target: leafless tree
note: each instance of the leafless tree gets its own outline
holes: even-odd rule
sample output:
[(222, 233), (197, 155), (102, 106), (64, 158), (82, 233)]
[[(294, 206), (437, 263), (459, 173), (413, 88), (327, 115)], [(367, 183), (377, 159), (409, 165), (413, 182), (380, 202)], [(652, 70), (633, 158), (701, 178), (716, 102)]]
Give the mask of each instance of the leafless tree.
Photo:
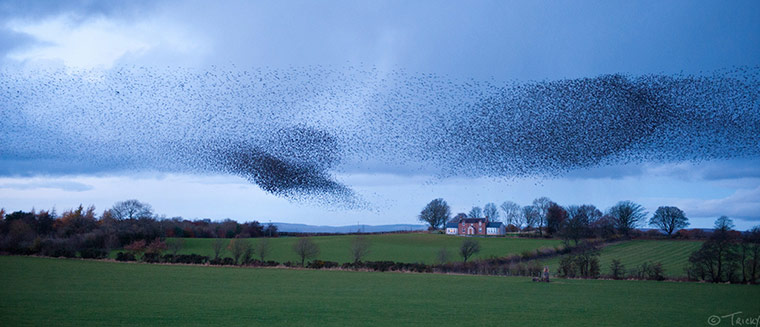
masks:
[(482, 208), (478, 207), (479, 206), (474, 206), (470, 211), (468, 214), (468, 217), (471, 218), (482, 218), (483, 212)]
[(637, 227), (646, 217), (647, 213), (642, 206), (630, 201), (621, 201), (610, 209), (610, 215), (615, 219), (615, 226), (619, 233), (626, 236), (629, 234), (629, 231)]
[(463, 258), (465, 263), (472, 255), (473, 255), (479, 252), (480, 250), (480, 244), (477, 240), (469, 238), (464, 241), (460, 247), (460, 254)]
[(264, 262), (266, 258), (271, 251), (271, 246), (270, 242), (268, 238), (262, 238), (257, 242), (256, 249), (256, 253), (258, 253), (258, 255), (261, 261)]
[(543, 235), (543, 229), (546, 225), (547, 219), (546, 220), (548, 210), (552, 202), (549, 198), (545, 197), (541, 197), (533, 200), (533, 205), (536, 209), (537, 213), (537, 220), (536, 222), (538, 226), (539, 235)]
[(521, 209), (519, 205), (513, 202), (509, 201), (505, 201), (500, 205), (500, 209), (501, 209), (504, 215), (504, 222), (508, 225), (513, 225), (519, 228), (521, 227), (522, 223), (520, 218), (521, 214), (520, 209)]
[(246, 251), (250, 251), (251, 247), (250, 243), (246, 240), (241, 238), (235, 238), (230, 241), (228, 247), (233, 257), (236, 266), (238, 264), (240, 259)]
[(185, 244), (185, 240), (181, 238), (173, 238), (175, 239), (170, 239), (166, 241), (167, 246), (169, 251), (175, 256), (177, 255), (179, 251), (181, 251)]
[(355, 263), (360, 261), (369, 254), (371, 243), (369, 239), (364, 236), (360, 235), (353, 239), (351, 246), (351, 253)]
[(113, 217), (118, 220), (133, 219), (151, 217), (153, 216), (152, 208), (149, 204), (140, 202), (137, 200), (133, 199), (131, 200), (122, 201), (116, 203), (110, 210)]
[(483, 212), (486, 218), (487, 218), (491, 221), (498, 221), (499, 217), (499, 212), (497, 207), (496, 204), (492, 203), (487, 203), (484, 208)]
[(214, 252), (214, 259), (219, 259), (220, 255), (223, 253), (224, 249), (224, 240), (220, 238), (216, 238), (212, 243), (212, 247)]
[(307, 237), (303, 237), (298, 239), (298, 241), (294, 244), (293, 249), (300, 258), (301, 260), (301, 266), (304, 266), (305, 260), (311, 258), (318, 256), (320, 251), (318, 245), (311, 240), (311, 239)]
[(527, 206), (522, 207), (522, 218), (525, 225), (527, 229), (533, 228), (537, 223), (539, 213), (537, 211), (536, 207), (531, 205)]
[(446, 263), (450, 260), (450, 255), (448, 250), (446, 247), (442, 247), (437, 253), (436, 255), (436, 259), (437, 263), (441, 264), (445, 264)]

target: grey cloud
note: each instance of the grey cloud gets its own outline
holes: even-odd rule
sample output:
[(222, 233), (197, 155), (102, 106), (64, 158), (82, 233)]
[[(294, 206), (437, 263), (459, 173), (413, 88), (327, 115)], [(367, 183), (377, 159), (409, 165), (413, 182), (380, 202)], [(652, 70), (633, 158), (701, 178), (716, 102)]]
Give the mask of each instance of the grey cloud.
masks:
[(81, 192), (86, 191), (92, 190), (93, 186), (77, 182), (71, 181), (62, 181), (58, 182), (52, 182), (40, 183), (36, 182), (22, 183), (12, 183), (0, 184), (0, 189), (26, 190), (41, 189), (45, 188), (52, 189), (59, 189), (65, 191)]
[(687, 213), (688, 216), (699, 217), (718, 217), (723, 215), (748, 221), (760, 221), (760, 186), (753, 189), (742, 189), (738, 190), (733, 194), (724, 198), (708, 200), (685, 200), (677, 201), (678, 205), (684, 208), (690, 208)]

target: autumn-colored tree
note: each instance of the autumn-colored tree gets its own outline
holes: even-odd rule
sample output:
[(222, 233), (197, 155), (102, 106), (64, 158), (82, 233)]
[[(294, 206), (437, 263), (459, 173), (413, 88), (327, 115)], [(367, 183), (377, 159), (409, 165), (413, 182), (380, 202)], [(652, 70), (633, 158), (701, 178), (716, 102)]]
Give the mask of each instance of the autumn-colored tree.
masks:
[(167, 244), (165, 242), (158, 238), (157, 238), (148, 244), (145, 250), (146, 253), (157, 254), (159, 254), (164, 251), (168, 248)]
[(77, 234), (83, 234), (91, 231), (96, 228), (96, 223), (95, 207), (91, 206), (86, 209), (80, 204), (80, 205), (77, 209), (64, 211), (61, 218), (55, 221), (54, 226), (60, 236), (64, 236), (66, 237)]
[(124, 249), (132, 253), (135, 257), (139, 257), (142, 253), (146, 251), (146, 249), (147, 245), (145, 240), (138, 240), (131, 243), (124, 247)]

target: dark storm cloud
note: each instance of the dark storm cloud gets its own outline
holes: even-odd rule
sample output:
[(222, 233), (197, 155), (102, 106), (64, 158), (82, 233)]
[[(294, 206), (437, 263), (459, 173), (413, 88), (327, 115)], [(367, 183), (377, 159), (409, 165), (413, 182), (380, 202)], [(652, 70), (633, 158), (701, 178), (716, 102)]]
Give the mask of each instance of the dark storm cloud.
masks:
[[(613, 167), (627, 164), (740, 159), (755, 162), (760, 155), (760, 80), (757, 68), (723, 71), (704, 76), (652, 75), (641, 76), (607, 75), (591, 78), (498, 85), (486, 82), (450, 80), (440, 76), (350, 67), (339, 69), (312, 67), (286, 70), (205, 70), (122, 68), (106, 72), (10, 71), (0, 72), (0, 146), (2, 174), (58, 174), (89, 169), (90, 173), (146, 170), (232, 174), (242, 176), (274, 195), (295, 199), (313, 199), (352, 206), (362, 205), (350, 188), (333, 178), (335, 172), (360, 172), (433, 173), (439, 176), (510, 177), (559, 176), (578, 169)], [(50, 162), (58, 161), (66, 164), (51, 168)]]

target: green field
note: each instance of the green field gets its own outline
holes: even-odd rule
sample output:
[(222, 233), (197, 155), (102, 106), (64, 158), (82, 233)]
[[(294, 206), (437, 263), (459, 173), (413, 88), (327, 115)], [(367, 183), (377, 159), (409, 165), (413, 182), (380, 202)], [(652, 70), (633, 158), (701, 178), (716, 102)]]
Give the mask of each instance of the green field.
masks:
[[(760, 287), (747, 285), (603, 280), (556, 280), (551, 283), (533, 283), (529, 278), (428, 274), (333, 271), (139, 264), (28, 257), (0, 256), (0, 315), (3, 326), (75, 326), (154, 325), (161, 326), (216, 325), (353, 326), (357, 325), (496, 326), (704, 326), (711, 315), (724, 315), (740, 311), (744, 317), (760, 316)], [(718, 326), (731, 326), (727, 320)]]
[[(600, 262), (602, 274), (609, 274), (611, 261), (614, 259), (620, 260), (625, 266), (626, 272), (648, 261), (661, 262), (666, 276), (675, 277), (685, 276), (685, 269), (688, 264), (688, 258), (694, 251), (698, 250), (702, 243), (701, 241), (682, 241), (660, 240), (630, 240), (608, 245), (602, 249), (600, 257)], [(556, 257), (544, 262), (550, 267), (551, 271), (556, 272), (560, 258)]]
[[(416, 233), (407, 234), (383, 234), (366, 236), (371, 242), (370, 252), (364, 261), (379, 261), (383, 260), (410, 263), (435, 263), (437, 253), (444, 247), (448, 249), (452, 261), (462, 260), (456, 252), (465, 238), (456, 236), (438, 234)], [(519, 254), (527, 250), (534, 250), (543, 246), (552, 247), (562, 244), (560, 240), (548, 239), (504, 238), (478, 238), (481, 244), (481, 251), (474, 257), (478, 258), (499, 257), (511, 254)], [(321, 252), (317, 259), (339, 262), (340, 263), (353, 261), (350, 252), (350, 245), (355, 236), (349, 235), (339, 236), (316, 236), (311, 238), (319, 245)], [(270, 238), (272, 251), (266, 260), (272, 260), (280, 262), (293, 261), (301, 261), (291, 248), (298, 238), (292, 237)], [(185, 238), (185, 248), (180, 252), (187, 254), (194, 253), (209, 256), (213, 256), (212, 244), (215, 239)], [(261, 239), (251, 238), (251, 244), (255, 244)], [(229, 256), (229, 250), (223, 254)], [(229, 238), (224, 240), (229, 243)]]

